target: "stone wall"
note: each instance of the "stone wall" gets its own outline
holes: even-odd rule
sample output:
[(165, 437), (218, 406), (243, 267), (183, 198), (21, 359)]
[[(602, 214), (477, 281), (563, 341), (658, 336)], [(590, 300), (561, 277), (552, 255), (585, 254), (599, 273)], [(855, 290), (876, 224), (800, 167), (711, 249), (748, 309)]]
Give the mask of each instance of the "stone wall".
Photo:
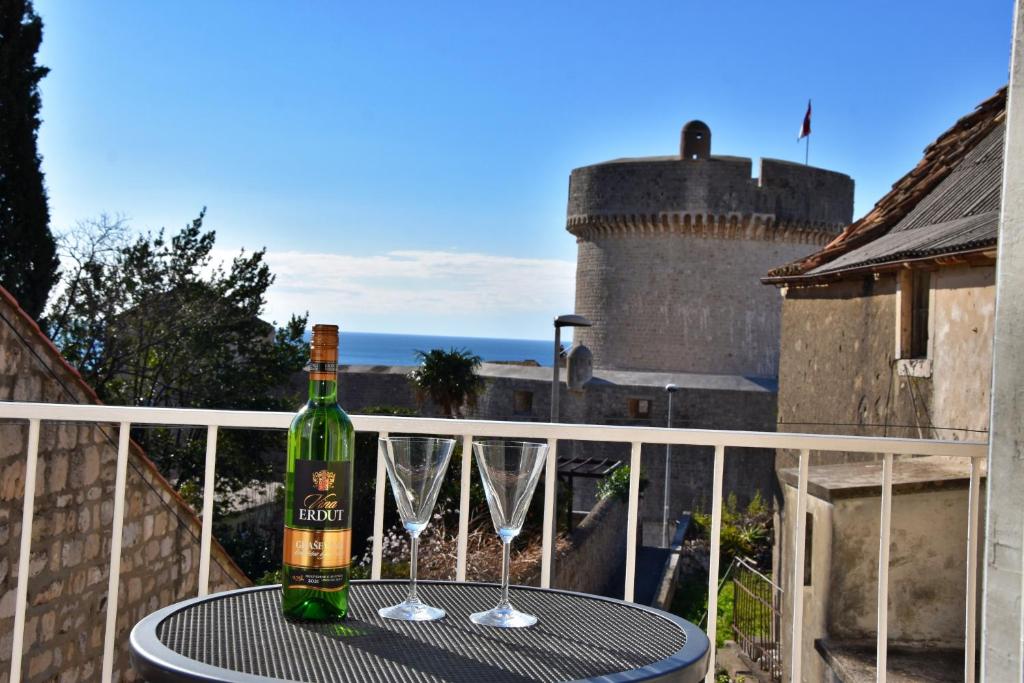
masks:
[(576, 339), (590, 348), (596, 368), (778, 376), (780, 300), (760, 285), (760, 278), (772, 268), (803, 257), (828, 243), (852, 218), (853, 182), (847, 175), (779, 160), (762, 159), (759, 179), (752, 179), (750, 158), (717, 156), (692, 161), (675, 157), (622, 159), (575, 169), (570, 174), (566, 228), (578, 241), (575, 312), (588, 318), (594, 326), (576, 331)]
[[(993, 267), (949, 266), (932, 272), (930, 376), (914, 377), (901, 375), (896, 351), (896, 275), (886, 274), (832, 283), (825, 286), (787, 289), (782, 310), (782, 351), (780, 361), (778, 405), (778, 431), (949, 439), (985, 439), (988, 426), (988, 398), (991, 381), (991, 356), (994, 307)], [(859, 454), (829, 454), (828, 461), (865, 459)], [(794, 455), (781, 453), (779, 467), (794, 466)], [(816, 454), (811, 462), (822, 462)]]
[[(994, 267), (958, 265), (941, 267), (931, 273), (928, 368), (920, 377), (901, 374), (902, 363), (897, 357), (897, 274), (884, 273), (813, 287), (789, 287), (783, 305), (778, 407), (778, 431), (983, 441), (987, 439), (994, 314)], [(962, 645), (967, 503), (966, 483), (954, 487), (937, 485), (912, 492), (894, 490), (890, 585), (890, 599), (890, 637), (894, 641)], [(820, 657), (813, 650), (813, 638), (826, 636), (849, 639), (872, 639), (875, 626), (879, 508), (877, 493), (831, 501), (810, 496), (807, 513), (813, 526), (811, 554), (812, 586), (805, 589), (805, 674), (811, 681), (824, 671)], [(787, 592), (792, 586), (793, 519), (777, 526), (778, 576)], [(877, 459), (860, 453), (812, 453), (811, 482), (833, 469), (824, 465)], [(778, 469), (796, 467), (796, 453), (780, 451), (776, 457)], [(793, 487), (785, 486), (783, 509), (794, 510)], [(788, 652), (790, 631), (783, 625), (783, 649)]]
[[(26, 618), (23, 681), (99, 681), (101, 669), (109, 568), (117, 444), (117, 426), (43, 423), (40, 435)], [(161, 607), (197, 594), (200, 524), (195, 514), (178, 496), (137, 446), (133, 443), (128, 463), (113, 680), (136, 680), (129, 662), (127, 639), (131, 627), (144, 616)], [(97, 404), (98, 399), (6, 292), (0, 289), (0, 400)], [(11, 653), (28, 426), (21, 424), (0, 424), (0, 646), (0, 683), (6, 683)], [(211, 565), (210, 590), (230, 590), (250, 583), (215, 540)]]
[(798, 242), (694, 237), (654, 233), (628, 236), (610, 235), (581, 240), (578, 245), (575, 312), (594, 322), (593, 327), (577, 329), (576, 338), (591, 349), (596, 367), (638, 370), (734, 374), (777, 377), (782, 299), (774, 289), (762, 286), (759, 279), (771, 268), (807, 255), (815, 245)]
[(836, 232), (852, 220), (854, 182), (849, 176), (832, 171), (779, 160), (761, 159), (761, 179), (752, 178), (752, 160), (744, 157), (718, 156), (696, 161), (667, 156), (616, 160), (574, 169), (570, 174), (567, 216), (571, 219), (579, 217), (656, 215), (668, 212), (715, 214), (760, 214), (773, 216), (780, 222), (794, 221), (823, 227)]
[[(672, 379), (681, 387), (673, 399), (673, 425), (712, 429), (772, 431), (776, 420), (774, 382), (757, 383), (737, 377), (700, 376), (686, 383), (685, 376), (638, 373), (598, 373), (583, 391), (571, 391), (562, 382), (560, 400), (561, 420), (566, 423), (659, 426), (667, 425), (668, 399), (663, 386)], [(550, 415), (551, 369), (484, 364), (481, 373), (486, 379), (486, 388), (466, 417), (491, 420), (548, 421)], [(414, 408), (417, 403), (405, 377), (412, 367), (345, 366), (339, 374), (339, 395), (342, 405), (352, 413), (382, 403)], [(683, 510), (710, 509), (713, 456), (712, 448), (674, 447), (670, 477), (671, 520)], [(736, 492), (742, 503), (759, 491), (768, 498), (774, 484), (774, 452), (767, 449), (741, 449), (728, 451), (724, 482), (725, 492)], [(641, 519), (654, 524), (662, 520), (665, 446), (645, 445), (642, 452), (642, 473), (649, 487), (641, 503)], [(630, 445), (567, 441), (558, 444), (562, 455), (604, 458), (628, 462)], [(594, 503), (594, 480), (576, 479), (574, 509), (589, 510)], [(631, 418), (628, 410), (631, 398), (651, 401), (648, 418)], [(531, 409), (527, 412), (516, 412), (515, 392), (531, 393)], [(660, 540), (660, 530), (653, 539), (645, 537), (645, 542)], [(422, 408), (435, 411), (428, 401)], [(614, 376), (615, 382), (605, 379), (605, 375)]]
[[(559, 547), (554, 563), (555, 572), (552, 581), (552, 588), (622, 598), (623, 585), (611, 585), (616, 575), (621, 575), (625, 557), (627, 524), (627, 508), (622, 500), (611, 497), (600, 500), (573, 531), (567, 544)], [(539, 585), (540, 570), (539, 565), (533, 574), (523, 577), (522, 583), (526, 585)]]

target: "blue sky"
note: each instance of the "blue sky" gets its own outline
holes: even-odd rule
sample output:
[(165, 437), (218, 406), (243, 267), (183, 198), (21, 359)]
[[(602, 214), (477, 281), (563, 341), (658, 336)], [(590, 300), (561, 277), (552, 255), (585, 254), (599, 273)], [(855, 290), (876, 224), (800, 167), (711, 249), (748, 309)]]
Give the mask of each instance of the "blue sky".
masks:
[(172, 2), (35, 0), (46, 29), (39, 61), (53, 70), (43, 83), (44, 123), (40, 135), (54, 228), (60, 232), (104, 212), (125, 215), (136, 229), (180, 228), (207, 205), (207, 226), (216, 230), (222, 254), (264, 247), (279, 279), (269, 296), (268, 315), (281, 320), (293, 309), (352, 330), (546, 339), (552, 315), (572, 310), (575, 241), (563, 228), (570, 169), (610, 158), (674, 153), (682, 123), (699, 117), (713, 128), (713, 153), (803, 160), (803, 147), (794, 141), (808, 98), (814, 98), (811, 164), (846, 172), (856, 181), (856, 215), (861, 215), (918, 160), (924, 145), (1008, 80), (1011, 1), (750, 2), (746, 0), (647, 2), (388, 3)]

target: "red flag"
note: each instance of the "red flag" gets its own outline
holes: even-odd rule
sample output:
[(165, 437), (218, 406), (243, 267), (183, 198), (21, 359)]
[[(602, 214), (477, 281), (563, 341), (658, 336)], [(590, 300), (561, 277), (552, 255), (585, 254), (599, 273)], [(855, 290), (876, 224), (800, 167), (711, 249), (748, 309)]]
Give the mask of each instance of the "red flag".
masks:
[(798, 141), (810, 135), (811, 131), (811, 112), (812, 114), (811, 100), (809, 100), (805, 116), (798, 135)]

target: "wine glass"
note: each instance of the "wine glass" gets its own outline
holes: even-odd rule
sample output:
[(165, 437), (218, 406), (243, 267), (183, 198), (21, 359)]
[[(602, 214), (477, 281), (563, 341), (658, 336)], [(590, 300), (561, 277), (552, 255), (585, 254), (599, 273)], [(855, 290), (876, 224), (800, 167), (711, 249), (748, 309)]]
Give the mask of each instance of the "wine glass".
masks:
[(548, 447), (546, 443), (507, 441), (482, 441), (472, 443), (494, 526), (503, 544), (501, 599), (497, 606), (487, 611), (472, 614), (470, 620), (477, 624), (506, 628), (529, 627), (537, 622), (536, 616), (516, 610), (509, 601), (510, 543), (522, 528), (528, 507), (544, 465)]
[(408, 621), (429, 621), (443, 618), (446, 614), (442, 609), (430, 606), (421, 601), (417, 593), (417, 560), (419, 536), (428, 523), (455, 443), (453, 439), (399, 436), (379, 439), (393, 493), (401, 519), (411, 539), (410, 586), (407, 598), (401, 603), (378, 610), (379, 615), (384, 618)]

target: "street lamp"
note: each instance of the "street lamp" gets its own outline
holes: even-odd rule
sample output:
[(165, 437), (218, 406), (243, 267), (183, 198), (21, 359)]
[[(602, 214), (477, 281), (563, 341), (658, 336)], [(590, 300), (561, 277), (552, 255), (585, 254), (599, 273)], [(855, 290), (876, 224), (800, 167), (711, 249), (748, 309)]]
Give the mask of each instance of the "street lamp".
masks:
[(556, 317), (553, 322), (555, 331), (551, 407), (551, 423), (559, 423), (559, 400), (560, 390), (559, 367), (561, 348), (561, 327), (589, 327), (593, 324), (585, 317), (573, 314), (567, 314)]
[[(671, 445), (666, 443), (666, 451), (664, 475), (663, 498), (662, 546), (668, 548), (668, 543), (669, 495), (671, 463), (670, 459), (671, 453)], [(668, 429), (672, 427), (672, 410), (673, 394), (679, 389), (676, 385), (670, 383), (664, 387), (668, 395), (667, 425)]]

